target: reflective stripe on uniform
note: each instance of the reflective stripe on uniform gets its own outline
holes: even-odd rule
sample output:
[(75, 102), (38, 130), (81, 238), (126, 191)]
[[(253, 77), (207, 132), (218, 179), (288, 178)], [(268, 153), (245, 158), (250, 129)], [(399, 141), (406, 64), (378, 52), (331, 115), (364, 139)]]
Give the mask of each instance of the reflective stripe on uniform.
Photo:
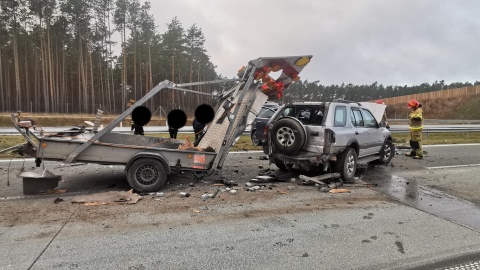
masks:
[(423, 126), (419, 126), (421, 127), (409, 127), (410, 130), (422, 130), (423, 128)]

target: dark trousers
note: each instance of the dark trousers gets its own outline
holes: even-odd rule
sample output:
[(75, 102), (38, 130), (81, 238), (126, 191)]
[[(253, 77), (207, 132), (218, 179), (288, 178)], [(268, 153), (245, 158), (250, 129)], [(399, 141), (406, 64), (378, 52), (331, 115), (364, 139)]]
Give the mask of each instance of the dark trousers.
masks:
[(177, 137), (178, 129), (169, 129), (170, 138), (176, 139)]

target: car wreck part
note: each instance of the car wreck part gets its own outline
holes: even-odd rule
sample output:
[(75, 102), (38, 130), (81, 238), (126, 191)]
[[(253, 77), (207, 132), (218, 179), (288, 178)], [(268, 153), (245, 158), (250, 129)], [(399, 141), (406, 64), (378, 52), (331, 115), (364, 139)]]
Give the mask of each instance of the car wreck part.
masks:
[(26, 195), (31, 195), (38, 194), (57, 187), (58, 183), (61, 179), (61, 176), (56, 175), (45, 169), (41, 175), (37, 173), (33, 172), (23, 172), (18, 175), (19, 177), (23, 178), (23, 193)]
[[(266, 100), (278, 100), (277, 92), (267, 96), (258, 90), (263, 82), (255, 80), (254, 73), (266, 66), (279, 65), (283, 71), (276, 83), (282, 82), (285, 89), (292, 83), (304, 66), (294, 64), (301, 58), (309, 59), (313, 56), (294, 56), (292, 57), (276, 57), (260, 58), (250, 61), (248, 70), (241, 79), (211, 81), (192, 83), (178, 84), (165, 80), (157, 85), (105, 127), (97, 132), (92, 132), (85, 128), (72, 129), (62, 133), (50, 134), (40, 137), (30, 132), (29, 127), (21, 127), (14, 120), (14, 126), (26, 139), (32, 149), (36, 149), (35, 161), (44, 160), (62, 161), (66, 164), (79, 162), (122, 165), (127, 164), (126, 169), (129, 182), (136, 191), (150, 191), (158, 188), (165, 184), (167, 176), (173, 167), (178, 171), (209, 172), (221, 169), (229, 150), (253, 119)], [(204, 95), (215, 96), (218, 100), (215, 116), (203, 138), (194, 149), (179, 150), (178, 148), (185, 141), (115, 133), (110, 132), (135, 110), (164, 89), (170, 89)], [(228, 82), (238, 82), (230, 90), (221, 92), (221, 96), (185, 89), (185, 87)], [(198, 151), (202, 149), (212, 149), (214, 152)], [(139, 153), (143, 153), (141, 157), (137, 159)], [(177, 121), (177, 126), (184, 123)], [(37, 145), (32, 137), (38, 140)], [(230, 121), (220, 121), (226, 118)]]

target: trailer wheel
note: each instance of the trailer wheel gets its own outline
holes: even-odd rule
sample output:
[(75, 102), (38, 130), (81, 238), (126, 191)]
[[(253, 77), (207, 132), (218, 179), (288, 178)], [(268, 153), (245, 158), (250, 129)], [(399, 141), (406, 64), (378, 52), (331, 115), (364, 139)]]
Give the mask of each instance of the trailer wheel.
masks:
[(140, 192), (151, 192), (158, 191), (161, 187), (165, 185), (167, 178), (166, 170), (163, 164), (159, 161), (155, 159), (147, 158), (141, 158), (134, 161), (128, 169), (127, 178), (129, 184), (135, 191)]

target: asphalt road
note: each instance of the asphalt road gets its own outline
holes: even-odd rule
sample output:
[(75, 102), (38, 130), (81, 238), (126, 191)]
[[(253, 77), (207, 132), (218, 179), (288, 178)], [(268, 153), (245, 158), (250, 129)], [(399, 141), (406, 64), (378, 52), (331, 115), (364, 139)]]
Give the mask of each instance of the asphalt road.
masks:
[[(168, 185), (163, 189), (165, 197), (146, 196), (135, 205), (111, 205), (87, 206), (72, 203), (74, 196), (129, 189), (123, 168), (116, 166), (82, 165), (70, 166), (49, 162), (45, 164), (46, 168), (63, 176), (58, 189), (66, 189), (66, 193), (28, 196), (23, 196), (21, 180), (16, 176), (21, 169), (39, 171), (33, 167), (34, 161), (0, 162), (0, 269), (257, 269), (406, 269), (418, 267), (425, 269), (442, 262), (445, 267), (455, 258), (463, 256), (475, 257), (480, 250), (480, 230), (460, 217), (452, 218), (445, 217), (447, 213), (462, 212), (466, 204), (478, 210), (480, 199), (476, 191), (479, 187), (478, 174), (480, 169), (478, 155), (480, 145), (424, 147), (428, 154), (423, 160), (417, 161), (398, 154), (390, 166), (373, 165), (358, 171), (359, 183), (378, 183), (378, 188), (347, 187), (352, 193), (339, 194), (323, 193), (311, 186), (298, 185), (298, 174), (276, 174), (289, 182), (268, 184), (265, 189), (254, 192), (246, 191), (244, 184), (263, 169), (275, 167), (260, 159), (261, 153), (230, 154), (223, 171), (200, 180), (189, 174), (172, 174)], [(223, 177), (239, 183), (239, 191), (235, 196), (222, 191), (213, 199), (201, 200), (200, 195), (224, 188), (213, 185), (214, 181)], [(461, 204), (457, 209), (437, 210), (449, 206), (453, 199)], [(191, 193), (190, 197), (182, 198), (177, 195), (182, 191)], [(56, 198), (64, 200), (54, 204)]]

